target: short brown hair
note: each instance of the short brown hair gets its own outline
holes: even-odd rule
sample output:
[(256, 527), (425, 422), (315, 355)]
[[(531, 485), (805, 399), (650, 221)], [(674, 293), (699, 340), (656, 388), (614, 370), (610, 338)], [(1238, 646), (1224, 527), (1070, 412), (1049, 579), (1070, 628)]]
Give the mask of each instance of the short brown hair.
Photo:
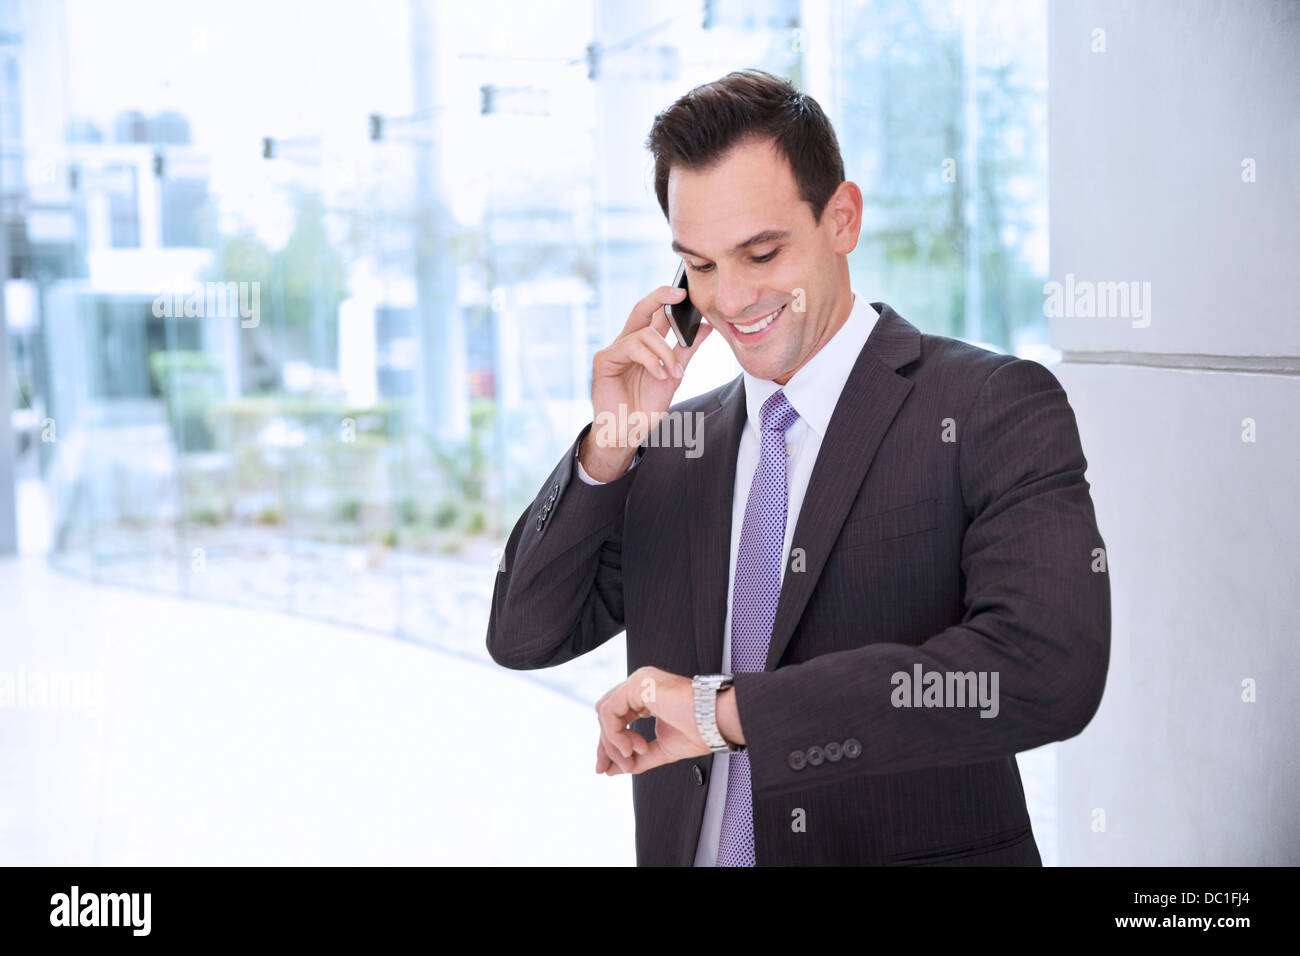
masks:
[(666, 219), (668, 215), (667, 191), (670, 168), (674, 165), (703, 170), (719, 161), (732, 146), (749, 137), (771, 138), (790, 165), (802, 199), (810, 205), (815, 222), (819, 220), (830, 197), (846, 177), (835, 130), (815, 99), (799, 91), (786, 79), (757, 69), (734, 71), (718, 80), (692, 89), (655, 117), (646, 145), (655, 159), (654, 182), (657, 198)]

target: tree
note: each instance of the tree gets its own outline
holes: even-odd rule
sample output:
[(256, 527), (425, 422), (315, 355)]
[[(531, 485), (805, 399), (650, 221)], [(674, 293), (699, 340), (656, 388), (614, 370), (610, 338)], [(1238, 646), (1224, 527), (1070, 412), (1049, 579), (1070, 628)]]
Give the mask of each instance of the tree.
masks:
[(304, 360), (318, 366), (336, 367), (338, 343), (337, 313), (346, 292), (343, 259), (328, 235), (325, 206), (317, 193), (298, 191), (294, 197), (294, 225), (283, 249), (272, 251), (248, 225), (217, 239), (212, 270), (205, 278), (213, 282), (259, 282), (260, 323), (240, 330), (241, 379), (246, 395), (281, 389), (281, 370), (285, 361)]

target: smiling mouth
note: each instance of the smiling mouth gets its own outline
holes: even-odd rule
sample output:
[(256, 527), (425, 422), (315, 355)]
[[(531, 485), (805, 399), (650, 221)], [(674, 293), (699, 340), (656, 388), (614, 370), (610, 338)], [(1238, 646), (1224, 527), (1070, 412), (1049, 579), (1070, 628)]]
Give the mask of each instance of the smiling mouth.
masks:
[(742, 336), (754, 336), (761, 333), (775, 323), (785, 309), (785, 304), (777, 310), (749, 324), (730, 323), (735, 331)]

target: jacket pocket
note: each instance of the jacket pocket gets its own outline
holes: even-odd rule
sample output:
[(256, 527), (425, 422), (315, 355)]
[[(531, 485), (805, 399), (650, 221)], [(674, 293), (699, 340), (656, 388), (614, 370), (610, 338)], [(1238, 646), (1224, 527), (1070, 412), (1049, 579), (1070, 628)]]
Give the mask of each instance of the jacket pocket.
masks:
[(884, 865), (941, 865), (974, 856), (1011, 849), (1033, 838), (1031, 825), (1026, 824), (1023, 828), (994, 835), (961, 845), (896, 854), (883, 859)]
[(938, 503), (936, 498), (928, 498), (882, 512), (851, 519), (844, 524), (839, 539), (839, 549), (849, 549), (865, 546), (877, 541), (905, 536), (933, 529), (938, 526)]

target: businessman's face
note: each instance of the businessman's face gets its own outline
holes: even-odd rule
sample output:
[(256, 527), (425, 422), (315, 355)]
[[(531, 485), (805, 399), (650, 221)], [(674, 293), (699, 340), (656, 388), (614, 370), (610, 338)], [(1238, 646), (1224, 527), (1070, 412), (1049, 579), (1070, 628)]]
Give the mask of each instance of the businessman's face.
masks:
[(801, 197), (790, 165), (770, 140), (751, 140), (733, 147), (716, 166), (706, 170), (672, 167), (668, 182), (668, 210), (674, 250), (685, 259), (692, 301), (727, 340), (742, 367), (753, 376), (783, 384), (836, 332), (852, 307), (846, 256), (855, 246), (861, 222), (861, 196), (855, 184), (844, 182), (832, 197), (818, 223)]

